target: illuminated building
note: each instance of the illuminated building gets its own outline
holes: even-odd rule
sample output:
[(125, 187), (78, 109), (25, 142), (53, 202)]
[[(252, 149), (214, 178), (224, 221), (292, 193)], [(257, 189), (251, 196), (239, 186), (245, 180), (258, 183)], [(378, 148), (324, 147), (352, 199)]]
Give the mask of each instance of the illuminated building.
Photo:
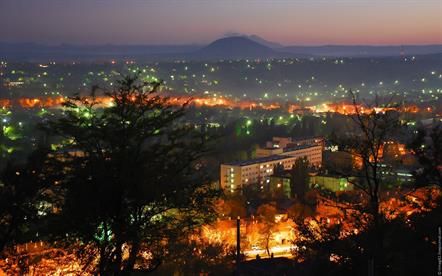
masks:
[(325, 140), (323, 137), (313, 136), (311, 137), (304, 137), (293, 140), (292, 144), (297, 146), (306, 145), (321, 145), (324, 149), (325, 145)]
[(276, 176), (271, 176), (270, 179), (269, 187), (269, 191), (272, 197), (277, 198), (283, 198), (281, 197), (290, 198), (291, 196), (291, 180), (290, 173), (288, 172), (282, 175)]
[(273, 137), (271, 141), (266, 142), (266, 147), (269, 148), (284, 148), (288, 145), (292, 143), (292, 138), (290, 137)]
[[(349, 183), (356, 180), (353, 176), (349, 179), (343, 177), (327, 175), (317, 175), (310, 173), (310, 187), (315, 188), (326, 189), (334, 192), (343, 191), (351, 191), (354, 189), (353, 184)], [(272, 196), (276, 198), (282, 198), (280, 197), (291, 198), (292, 177), (290, 171), (285, 171), (277, 175), (270, 176), (269, 191)]]
[(269, 148), (284, 148), (297, 146), (308, 145), (320, 145), (323, 147), (325, 146), (325, 142), (324, 138), (320, 137), (313, 136), (311, 137), (303, 137), (295, 139), (294, 139), (290, 137), (274, 137), (273, 136), (272, 141), (267, 141), (266, 143), (266, 147)]
[(256, 157), (261, 158), (273, 155), (278, 155), (283, 153), (283, 148), (275, 147), (268, 147), (264, 148), (257, 148), (256, 151)]
[(283, 153), (280, 154), (295, 157), (296, 159), (306, 157), (310, 165), (310, 166), (317, 167), (321, 167), (322, 165), (322, 153), (323, 149), (322, 145), (301, 145), (299, 146), (287, 147), (283, 149)]
[(389, 186), (392, 187), (398, 185), (410, 184), (414, 182), (415, 180), (414, 176), (413, 175), (413, 171), (404, 167), (398, 168), (394, 168), (393, 166), (382, 163), (378, 165), (381, 179)]
[(283, 165), (285, 169), (290, 169), (296, 161), (297, 157), (286, 155), (274, 155), (250, 160), (229, 163), (225, 164), (221, 164), (220, 171), (220, 186), (224, 189), (229, 189), (232, 191), (245, 185), (252, 184), (258, 184), (262, 186), (270, 181), (270, 177), (273, 173), (273, 170), (276, 165)]
[(311, 176), (310, 179), (310, 183), (311, 187), (321, 187), (319, 188), (330, 190), (334, 192), (341, 191), (350, 191), (354, 189), (353, 184), (349, 183), (352, 181), (355, 181), (355, 177), (350, 177), (352, 178), (348, 179), (344, 177), (335, 176), (323, 175), (317, 175), (315, 176)]
[(270, 181), (270, 176), (273, 175), (273, 168), (277, 165), (283, 165), (284, 169), (291, 169), (297, 159), (300, 158), (306, 157), (310, 164), (315, 167), (321, 167), (322, 163), (322, 145), (302, 145), (298, 146), (281, 148), (262, 148), (257, 149), (257, 156), (261, 156), (258, 158), (244, 161), (222, 164), (220, 170), (220, 186), (225, 189), (229, 189), (233, 190), (241, 187), (244, 185), (255, 183), (261, 185), (268, 184)]
[(325, 143), (323, 137), (309, 137), (295, 140), (290, 137), (273, 137), (272, 141), (268, 141), (265, 148), (258, 148), (256, 151), (256, 156), (260, 158), (269, 156), (274, 155), (287, 155), (292, 156), (298, 158), (305, 157), (308, 159), (310, 166), (321, 167), (322, 163), (322, 152), (324, 148)]
[(298, 158), (306, 157), (310, 165), (316, 167), (321, 167), (322, 163), (322, 146), (318, 145), (300, 145), (302, 146), (297, 146), (282, 148), (258, 148), (256, 151), (256, 156), (259, 158), (263, 158), (268, 157), (274, 155), (281, 155), (290, 156)]
[(7, 88), (13, 88), (20, 87), (24, 85), (24, 82), (22, 81), (8, 81), (10, 82), (5, 82), (4, 86)]

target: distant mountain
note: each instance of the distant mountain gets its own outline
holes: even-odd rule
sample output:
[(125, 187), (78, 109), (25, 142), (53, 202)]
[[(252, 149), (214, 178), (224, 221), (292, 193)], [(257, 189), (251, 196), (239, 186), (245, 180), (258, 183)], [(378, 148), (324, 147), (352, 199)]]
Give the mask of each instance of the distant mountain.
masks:
[(237, 35), (219, 39), (207, 45), (190, 44), (176, 45), (115, 45), (111, 44), (93, 45), (72, 45), (68, 44), (54, 45), (47, 45), (32, 43), (12, 43), (0, 42), (0, 59), (5, 59), (11, 61), (23, 61), (42, 62), (51, 60), (56, 61), (78, 60), (91, 61), (97, 61), (113, 59), (135, 59), (147, 61), (167, 61), (179, 59), (196, 60), (263, 58), (302, 58), (315, 56), (334, 57), (399, 57), (403, 52), (406, 56), (417, 55), (423, 55), (442, 54), (442, 45), (425, 45), (381, 46), (357, 45), (358, 46), (340, 45), (308, 46), (284, 46), (278, 43), (268, 41), (256, 35)]
[(283, 45), (279, 43), (266, 40), (263, 38), (259, 36), (255, 35), (250, 35), (246, 37), (254, 41), (270, 48), (279, 49), (277, 48), (281, 48), (285, 47)]
[(192, 54), (192, 58), (209, 59), (233, 59), (256, 58), (286, 57), (294, 54), (289, 54), (278, 51), (266, 46), (259, 43), (247, 37), (241, 36), (235, 36), (233, 37), (228, 37), (219, 39), (211, 43), (205, 47), (199, 50)]
[(255, 35), (250, 37), (241, 35), (219, 39), (205, 46), (196, 44), (182, 45), (115, 45), (111, 44), (93, 45), (73, 45), (69, 44), (53, 45), (47, 45), (32, 43), (0, 43), (0, 58), (16, 61), (32, 61), (37, 62), (51, 60), (96, 60), (94, 61), (113, 59), (129, 59), (133, 58), (152, 61), (161, 61), (177, 59), (226, 59), (230, 58), (234, 59), (255, 58), (285, 57), (294, 56), (294, 53), (283, 53), (255, 41), (258, 41), (275, 47), (280, 45), (265, 40)]
[(325, 45), (323, 46), (289, 46), (279, 49), (282, 51), (290, 53), (299, 53), (309, 55), (320, 56), (343, 57), (365, 57), (388, 56), (400, 56), (402, 51), (406, 56), (415, 55), (424, 55), (442, 53), (442, 45), (408, 45), (400, 46), (401, 45), (386, 46), (354, 45), (356, 46), (346, 45)]

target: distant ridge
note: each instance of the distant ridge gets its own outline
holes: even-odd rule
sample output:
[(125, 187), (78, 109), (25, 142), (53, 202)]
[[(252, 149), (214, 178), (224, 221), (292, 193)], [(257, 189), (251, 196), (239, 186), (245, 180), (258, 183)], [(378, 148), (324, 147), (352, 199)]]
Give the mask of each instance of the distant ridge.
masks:
[(70, 44), (52, 45), (47, 45), (35, 43), (14, 43), (0, 42), (0, 58), (9, 59), (17, 61), (34, 61), (57, 60), (91, 60), (89, 59), (99, 60), (113, 58), (141, 58), (154, 59), (159, 58), (164, 59), (165, 56), (175, 57), (178, 52), (181, 56), (185, 53), (193, 52), (204, 46), (202, 45), (191, 44), (179, 45), (121, 45), (109, 44), (87, 45), (74, 45)]
[(405, 55), (425, 55), (442, 53), (442, 45), (434, 44), (436, 45), (389, 45), (383, 46), (361, 45), (333, 45), (311, 46), (289, 46), (279, 49), (282, 51), (290, 53), (300, 53), (308, 55), (336, 57), (367, 57), (400, 56), (401, 48), (403, 48)]
[(11, 61), (30, 62), (55, 61), (69, 61), (73, 60), (96, 61), (115, 59), (137, 59), (147, 61), (168, 61), (180, 59), (193, 60), (237, 59), (276, 58), (337, 57), (400, 57), (402, 53), (406, 56), (418, 56), (438, 54), (442, 54), (442, 45), (392, 45), (382, 46), (360, 45), (336, 45), (302, 46), (298, 45), (286, 46), (265, 39), (256, 35), (249, 35), (237, 34), (237, 35), (225, 37), (214, 41), (208, 45), (189, 44), (175, 45), (117, 45), (113, 44), (83, 45), (62, 44), (58, 45), (47, 45), (35, 43), (14, 43), (0, 42), (0, 59), (5, 59)]

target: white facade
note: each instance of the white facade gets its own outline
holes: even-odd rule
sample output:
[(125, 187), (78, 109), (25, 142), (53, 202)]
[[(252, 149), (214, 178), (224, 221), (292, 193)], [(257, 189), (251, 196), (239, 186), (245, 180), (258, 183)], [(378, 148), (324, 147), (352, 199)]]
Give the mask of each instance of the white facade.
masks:
[(279, 164), (283, 165), (286, 170), (290, 169), (298, 158), (306, 157), (312, 166), (320, 167), (322, 164), (322, 145), (304, 145), (279, 150), (277, 155), (270, 155), (273, 151), (269, 149), (269, 151), (262, 150), (260, 153), (264, 155), (269, 154), (268, 156), (263, 156), (260, 158), (244, 161), (226, 164), (222, 164), (220, 170), (220, 186), (224, 189), (230, 189), (232, 191), (245, 185), (254, 183), (261, 185), (268, 183), (273, 172), (274, 167)]
[(273, 174), (273, 168), (278, 164), (283, 165), (285, 169), (290, 169), (293, 165), (295, 163), (296, 157), (284, 155), (276, 155), (272, 156), (227, 164), (222, 164), (220, 170), (220, 188), (234, 190), (248, 184), (254, 183), (263, 184), (269, 181), (269, 177)]
[(269, 157), (273, 155), (283, 155), (292, 156), (297, 158), (306, 157), (311, 165), (317, 167), (322, 167), (322, 155), (323, 149), (322, 145), (318, 144), (314, 144), (310, 145), (306, 145), (302, 145), (284, 148), (258, 148), (256, 151), (256, 156), (259, 158)]
[(287, 155), (292, 156), (297, 158), (306, 157), (309, 162), (310, 166), (321, 167), (322, 165), (322, 156), (323, 146), (321, 145), (301, 145), (303, 146), (298, 146), (291, 148), (285, 148), (283, 153), (281, 154), (283, 155)]

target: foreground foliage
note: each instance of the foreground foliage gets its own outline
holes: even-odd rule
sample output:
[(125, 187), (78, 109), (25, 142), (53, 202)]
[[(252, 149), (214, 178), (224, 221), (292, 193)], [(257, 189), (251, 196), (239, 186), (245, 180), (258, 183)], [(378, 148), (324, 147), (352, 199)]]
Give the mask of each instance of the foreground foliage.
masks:
[(53, 171), (62, 170), (62, 175), (57, 185), (61, 188), (62, 199), (60, 203), (61, 211), (51, 221), (51, 239), (65, 244), (79, 246), (84, 268), (95, 270), (103, 275), (129, 274), (133, 269), (150, 271), (156, 269), (163, 261), (162, 245), (212, 218), (212, 200), (216, 194), (202, 168), (201, 158), (207, 151), (205, 134), (196, 132), (193, 126), (183, 124), (181, 119), (185, 112), (185, 106), (178, 108), (172, 106), (158, 91), (161, 83), (147, 83), (139, 80), (137, 76), (127, 76), (118, 81), (117, 88), (103, 93), (113, 100), (104, 108), (96, 99), (95, 94), (98, 90), (94, 88), (90, 98), (76, 97), (64, 103), (64, 116), (47, 124), (46, 129), (53, 136), (64, 141), (49, 157), (54, 165)]

